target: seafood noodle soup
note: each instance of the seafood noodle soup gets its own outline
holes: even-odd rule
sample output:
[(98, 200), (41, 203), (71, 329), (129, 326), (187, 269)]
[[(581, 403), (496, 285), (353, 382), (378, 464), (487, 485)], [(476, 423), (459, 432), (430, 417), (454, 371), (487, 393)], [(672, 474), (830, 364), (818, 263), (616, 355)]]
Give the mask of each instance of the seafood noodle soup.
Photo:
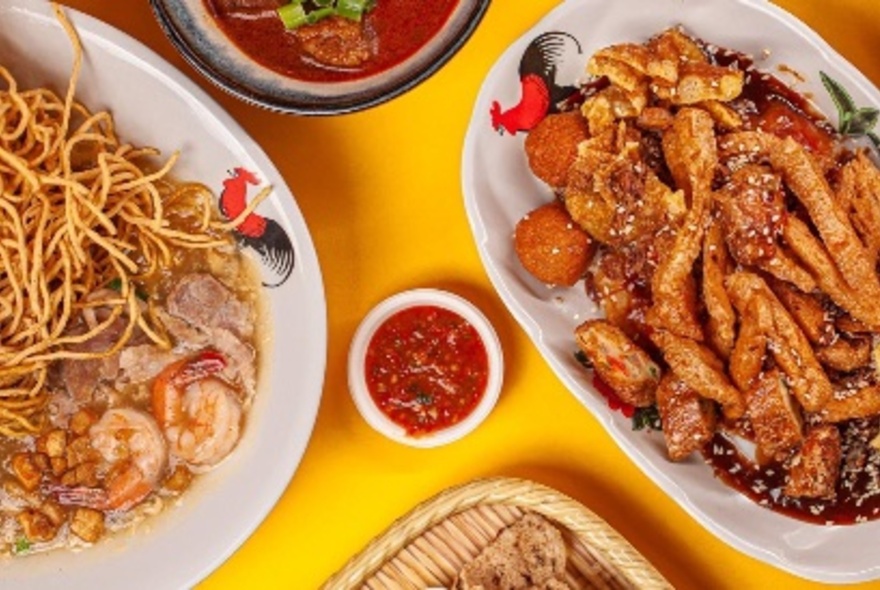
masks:
[(177, 155), (157, 164), (158, 151), (128, 144), (116, 136), (111, 114), (90, 111), (73, 98), (82, 55), (78, 39), (58, 7), (55, 11), (74, 43), (76, 59), (68, 93), (62, 97), (45, 88), (23, 89), (0, 63), (0, 206), (5, 214), (0, 226), (0, 412), (0, 554), (11, 555), (92, 544), (157, 512), (189, 489), (194, 479), (219, 465), (236, 448), (256, 391), (259, 361), (260, 285), (255, 268), (238, 248), (231, 234), (251, 209), (229, 221), (222, 219), (213, 194), (201, 184), (176, 181), (169, 174)]

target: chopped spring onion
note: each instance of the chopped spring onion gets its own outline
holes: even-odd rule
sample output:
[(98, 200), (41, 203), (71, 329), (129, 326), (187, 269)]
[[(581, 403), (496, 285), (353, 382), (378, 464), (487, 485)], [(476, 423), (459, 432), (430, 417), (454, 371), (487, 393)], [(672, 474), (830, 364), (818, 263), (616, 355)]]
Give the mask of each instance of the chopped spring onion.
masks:
[(286, 29), (293, 29), (308, 23), (307, 14), (302, 4), (302, 3), (293, 2), (277, 9), (277, 12), (282, 21), (282, 22)]
[(375, 0), (337, 0), (337, 4), (336, 9), (338, 14), (343, 17), (347, 18), (351, 20), (360, 21), (363, 14), (373, 8), (375, 4)]
[(354, 21), (360, 21), (362, 16), (374, 8), (377, 0), (294, 0), (276, 10), (285, 28), (294, 29), (304, 25), (314, 24), (328, 17), (336, 15)]

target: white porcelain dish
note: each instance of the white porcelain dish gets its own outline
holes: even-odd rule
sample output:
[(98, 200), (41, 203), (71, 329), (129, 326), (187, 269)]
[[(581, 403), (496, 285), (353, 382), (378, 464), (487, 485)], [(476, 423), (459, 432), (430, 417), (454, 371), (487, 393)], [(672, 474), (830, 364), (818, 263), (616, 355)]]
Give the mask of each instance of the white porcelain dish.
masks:
[[(281, 285), (265, 289), (267, 337), (263, 351), (259, 390), (238, 447), (224, 463), (198, 481), (180, 502), (130, 533), (118, 535), (77, 553), (62, 551), (1, 559), (2, 587), (91, 589), (98, 588), (156, 589), (192, 587), (231, 555), (261, 523), (284, 491), (298, 465), (309, 440), (320, 401), (326, 358), (326, 310), (321, 273), (310, 236), (299, 209), (280, 174), (255, 142), (209, 96), (152, 51), (117, 30), (83, 14), (67, 10), (85, 48), (83, 71), (76, 97), (93, 109), (108, 108), (114, 115), (119, 136), (135, 144), (158, 146), (165, 155), (179, 149), (182, 155), (174, 173), (177, 177), (202, 181), (220, 193), (229, 170), (243, 167), (274, 188), (271, 195), (259, 208), (259, 214), (274, 220), (288, 237), (294, 256), (280, 274), (264, 266), (264, 281)], [(17, 76), (22, 87), (47, 84), (63, 95), (70, 72), (73, 51), (48, 2), (37, 0), (0, 0), (0, 62)]]
[(573, 327), (598, 313), (585, 296), (582, 287), (549, 289), (528, 275), (520, 266), (513, 251), (512, 229), (525, 213), (550, 199), (549, 189), (530, 174), (523, 150), (523, 134), (499, 134), (493, 121), (510, 123), (519, 114), (502, 115), (520, 100), (519, 63), (527, 46), (540, 34), (551, 31), (568, 33), (578, 41), (570, 46), (575, 58), (563, 61), (555, 76), (559, 84), (573, 84), (581, 77), (587, 57), (601, 47), (620, 42), (640, 42), (668, 26), (680, 24), (694, 34), (716, 44), (756, 56), (758, 67), (776, 72), (789, 84), (794, 80), (777, 71), (784, 64), (805, 77), (795, 88), (813, 98), (818, 108), (836, 123), (836, 108), (819, 79), (822, 71), (841, 84), (859, 107), (880, 107), (880, 93), (868, 80), (803, 23), (768, 2), (760, 0), (569, 0), (560, 5), (508, 48), (492, 68), (480, 92), (466, 138), (463, 159), (463, 187), (467, 212), (482, 260), (497, 291), (557, 375), (609, 433), (621, 448), (652, 480), (706, 528), (726, 542), (749, 555), (808, 579), (839, 583), (871, 580), (880, 577), (874, 542), (880, 533), (880, 520), (853, 526), (818, 526), (783, 516), (757, 505), (713, 477), (712, 470), (698, 460), (675, 465), (666, 459), (662, 436), (632, 431), (630, 421), (607, 407), (574, 357)]
[[(350, 392), (357, 408), (368, 424), (378, 432), (399, 443), (420, 448), (428, 448), (440, 446), (456, 441), (473, 431), (484, 421), (494, 407), (500, 394), (504, 370), (503, 355), (500, 342), (490, 322), (478, 308), (464, 298), (446, 291), (424, 288), (399, 293), (384, 300), (370, 311), (360, 324), (352, 340), (348, 362), (348, 378)], [(377, 407), (370, 394), (366, 382), (365, 365), (368, 346), (377, 329), (392, 316), (401, 311), (417, 306), (436, 306), (456, 313), (473, 326), (484, 343), (488, 359), (488, 380), (484, 394), (474, 411), (460, 422), (431, 434), (417, 437), (408, 435), (405, 429), (391, 420)]]

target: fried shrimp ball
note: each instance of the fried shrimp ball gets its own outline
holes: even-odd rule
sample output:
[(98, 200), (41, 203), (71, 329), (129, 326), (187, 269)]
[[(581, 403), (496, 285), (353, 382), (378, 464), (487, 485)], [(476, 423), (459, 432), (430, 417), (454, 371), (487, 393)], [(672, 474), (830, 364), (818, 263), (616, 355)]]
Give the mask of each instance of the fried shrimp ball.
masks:
[(525, 150), (529, 166), (533, 173), (551, 187), (561, 187), (565, 184), (568, 170), (576, 158), (578, 144), (589, 137), (589, 131), (586, 119), (578, 112), (568, 112), (564, 113), (552, 114), (541, 121), (525, 138)]
[(514, 236), (515, 251), (522, 264), (533, 276), (547, 284), (572, 286), (585, 274), (592, 252), (592, 242), (587, 233), (574, 223), (563, 204), (555, 201), (537, 208), (526, 215), (517, 223)]

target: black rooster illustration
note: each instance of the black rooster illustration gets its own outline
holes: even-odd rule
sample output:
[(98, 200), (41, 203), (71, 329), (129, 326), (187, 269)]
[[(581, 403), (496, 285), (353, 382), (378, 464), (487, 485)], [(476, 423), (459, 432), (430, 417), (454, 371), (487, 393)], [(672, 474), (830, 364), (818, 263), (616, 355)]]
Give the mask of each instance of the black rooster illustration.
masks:
[[(293, 245), (285, 231), (275, 220), (264, 217), (252, 211), (235, 230), (236, 236), (242, 245), (254, 249), (265, 265), (276, 275), (277, 281), (270, 283), (262, 282), (265, 287), (278, 287), (286, 281), (294, 268), (295, 256)], [(230, 177), (222, 182), (224, 187), (219, 200), (219, 207), (224, 216), (229, 219), (234, 219), (244, 211), (247, 205), (247, 195), (248, 185), (258, 185), (259, 181), (254, 173), (240, 167), (233, 170)]]
[(559, 86), (556, 81), (558, 67), (571, 49), (575, 49), (579, 56), (582, 52), (580, 44), (575, 37), (568, 33), (552, 31), (541, 34), (532, 41), (523, 54), (519, 68), (521, 91), (520, 101), (513, 107), (503, 112), (498, 102), (494, 101), (491, 107), (492, 126), (502, 134), (506, 131), (512, 135), (520, 131), (528, 131), (538, 124), (549, 113), (556, 112), (556, 105), (573, 94), (577, 89), (573, 86)]

